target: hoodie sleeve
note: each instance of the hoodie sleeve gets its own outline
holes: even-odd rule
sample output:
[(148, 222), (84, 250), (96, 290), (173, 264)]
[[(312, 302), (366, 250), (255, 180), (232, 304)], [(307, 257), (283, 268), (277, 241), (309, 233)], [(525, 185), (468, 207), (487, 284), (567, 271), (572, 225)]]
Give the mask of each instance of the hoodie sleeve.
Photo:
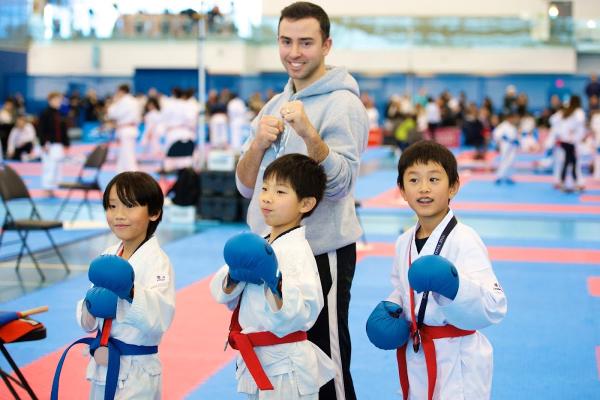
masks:
[[(248, 150), (251, 144), (255, 137), (259, 122), (263, 115), (268, 115), (267, 109), (272, 108), (271, 105), (275, 98), (266, 105), (261, 109), (257, 115), (251, 122), (249, 135), (246, 139), (242, 146), (240, 156), (240, 160)], [(249, 199), (252, 197), (254, 189), (253, 187), (249, 187), (243, 184), (240, 180), (236, 170), (235, 178), (236, 176), (236, 186), (240, 194), (245, 198)], [(276, 96), (277, 98), (280, 96)]]
[(329, 154), (321, 163), (327, 176), (327, 181), (325, 193), (325, 197), (334, 200), (342, 198), (350, 193), (356, 180), (360, 163), (360, 155), (365, 149), (368, 137), (368, 120), (365, 108), (356, 96), (346, 91), (342, 91), (333, 95), (333, 99), (329, 103), (329, 107), (326, 118), (319, 130), (321, 137), (329, 148)]

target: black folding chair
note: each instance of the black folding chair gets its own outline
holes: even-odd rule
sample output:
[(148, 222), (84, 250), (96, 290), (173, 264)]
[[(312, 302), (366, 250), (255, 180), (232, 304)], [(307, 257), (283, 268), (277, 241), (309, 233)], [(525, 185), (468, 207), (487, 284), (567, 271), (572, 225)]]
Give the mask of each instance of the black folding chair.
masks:
[(165, 175), (178, 173), (180, 169), (186, 168), (192, 166), (194, 150), (195, 150), (195, 144), (191, 139), (186, 141), (177, 141), (171, 145), (167, 152), (162, 168), (157, 172), (161, 175)]
[[(50, 229), (62, 228), (62, 222), (57, 220), (43, 220), (30, 195), (28, 190), (23, 181), (16, 171), (7, 165), (0, 165), (0, 193), (5, 210), (5, 216), (2, 226), (2, 231), (0, 234), (0, 246), (1, 244), (5, 231), (16, 231), (19, 238), (16, 242), (20, 242), (21, 246), (17, 259), (16, 270), (19, 270), (21, 260), (25, 251), (32, 260), (43, 281), (45, 280), (45, 276), (27, 242), (29, 232), (34, 231), (43, 231), (47, 236), (51, 244), (53, 249), (64, 266), (65, 270), (69, 273), (70, 269), (59, 250), (50, 233)], [(26, 200), (30, 208), (29, 218), (25, 219), (16, 219), (13, 214), (9, 205), (14, 200)]]
[(60, 207), (55, 218), (59, 219), (70, 199), (72, 191), (83, 191), (84, 197), (78, 205), (72, 218), (72, 221), (76, 219), (83, 205), (87, 205), (90, 217), (93, 219), (92, 206), (88, 198), (89, 191), (96, 191), (102, 193), (99, 183), (99, 177), (101, 169), (107, 157), (108, 151), (108, 144), (99, 144), (88, 156), (80, 171), (76, 181), (74, 182), (61, 182), (58, 186), (62, 189), (68, 189), (67, 194)]

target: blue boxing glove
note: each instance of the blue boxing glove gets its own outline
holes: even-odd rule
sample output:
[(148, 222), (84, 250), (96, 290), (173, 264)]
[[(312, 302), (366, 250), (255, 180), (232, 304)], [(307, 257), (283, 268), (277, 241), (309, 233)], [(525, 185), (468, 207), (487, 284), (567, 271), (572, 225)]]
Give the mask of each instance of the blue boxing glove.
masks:
[(119, 298), (117, 294), (108, 289), (99, 286), (95, 286), (87, 291), (84, 301), (85, 305), (90, 313), (97, 318), (115, 318), (118, 300)]
[(115, 255), (101, 255), (93, 260), (90, 265), (88, 272), (89, 279), (94, 285), (108, 289), (115, 293), (117, 296), (130, 302), (132, 302), (131, 292), (134, 285), (135, 274), (132, 266), (127, 260)]
[(457, 271), (453, 264), (443, 257), (436, 255), (427, 255), (419, 258), (413, 262), (408, 272), (408, 279), (411, 287), (418, 292), (428, 291), (432, 291), (452, 300), (455, 298), (459, 287), (459, 279)]
[(281, 295), (278, 288), (281, 278), (278, 272), (278, 265), (276, 256), (272, 247), (265, 239), (253, 233), (242, 233), (233, 237), (226, 242), (224, 249), (224, 257), (229, 269), (229, 275), (235, 281), (242, 281), (260, 285), (264, 282), (270, 289), (273, 293)]
[(366, 325), (366, 332), (369, 339), (376, 347), (385, 350), (394, 350), (404, 345), (407, 341), (409, 337), (410, 329), (409, 323), (402, 314), (402, 309), (398, 304), (387, 301), (382, 301), (374, 309), (368, 319)]

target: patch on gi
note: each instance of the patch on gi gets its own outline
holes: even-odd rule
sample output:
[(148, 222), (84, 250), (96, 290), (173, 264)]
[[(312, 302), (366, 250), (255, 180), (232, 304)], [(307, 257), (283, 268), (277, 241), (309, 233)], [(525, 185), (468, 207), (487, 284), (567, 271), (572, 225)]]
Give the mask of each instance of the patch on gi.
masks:
[(503, 290), (500, 285), (496, 282), (495, 282), (493, 286), (493, 290), (500, 291), (498, 292), (503, 292)]
[(169, 276), (167, 275), (156, 275), (156, 281), (158, 284), (165, 283), (169, 282)]

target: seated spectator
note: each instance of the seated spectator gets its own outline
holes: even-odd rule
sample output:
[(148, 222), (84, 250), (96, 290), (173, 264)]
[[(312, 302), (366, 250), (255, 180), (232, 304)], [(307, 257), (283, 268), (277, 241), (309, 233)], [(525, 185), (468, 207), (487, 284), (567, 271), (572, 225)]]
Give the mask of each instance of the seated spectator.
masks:
[(11, 130), (8, 138), (7, 149), (7, 158), (12, 160), (23, 161), (28, 161), (35, 157), (34, 153), (37, 146), (37, 139), (35, 130), (32, 124), (28, 120), (26, 116), (21, 114), (17, 117), (15, 125)]

